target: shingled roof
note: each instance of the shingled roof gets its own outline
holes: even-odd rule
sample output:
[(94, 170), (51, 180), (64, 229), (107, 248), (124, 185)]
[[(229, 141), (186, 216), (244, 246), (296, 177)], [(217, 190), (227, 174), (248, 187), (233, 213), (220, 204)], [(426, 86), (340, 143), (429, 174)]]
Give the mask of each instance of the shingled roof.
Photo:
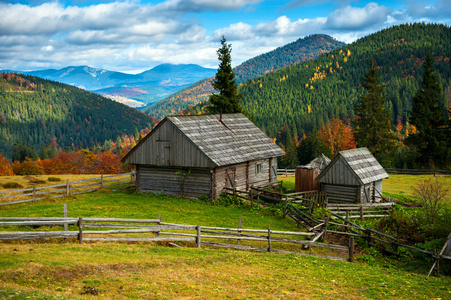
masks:
[(255, 160), (281, 156), (285, 154), (283, 150), (279, 147), (269, 138), (254, 124), (246, 117), (240, 113), (230, 114), (216, 115), (178, 116), (170, 116), (161, 121), (159, 125), (124, 157), (123, 161), (150, 136), (157, 131), (159, 126), (165, 122), (169, 122), (179, 130), (188, 140), (217, 166), (221, 166), (235, 164)]
[(359, 148), (350, 150), (340, 151), (337, 155), (319, 175), (316, 179), (320, 182), (324, 182), (325, 177), (327, 177), (334, 167), (339, 162), (343, 162), (354, 175), (358, 182), (362, 185), (389, 177), (385, 170), (367, 148)]

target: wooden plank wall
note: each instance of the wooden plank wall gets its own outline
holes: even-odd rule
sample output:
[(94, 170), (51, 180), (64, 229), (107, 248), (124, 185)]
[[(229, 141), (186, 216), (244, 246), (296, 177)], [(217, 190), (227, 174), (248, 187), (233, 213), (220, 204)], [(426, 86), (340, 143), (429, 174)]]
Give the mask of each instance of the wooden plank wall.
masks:
[[(206, 169), (190, 169), (190, 174), (185, 177), (184, 183), (182, 183), (181, 174), (175, 174), (183, 169), (173, 168), (163, 168), (139, 166), (139, 177), (136, 179), (139, 180), (139, 191), (144, 193), (149, 192), (156, 193), (163, 192), (170, 195), (192, 197), (199, 198), (203, 195), (211, 196), (211, 177), (210, 170)], [(183, 194), (182, 191), (182, 184), (183, 186)]]
[(360, 185), (360, 184), (356, 176), (349, 166), (347, 166), (343, 158), (341, 158), (334, 163), (327, 172), (321, 175), (320, 182), (325, 183), (337, 185), (341, 185), (356, 186)]
[(359, 187), (355, 186), (329, 185), (331, 184), (321, 184), (321, 189), (327, 193), (328, 201), (330, 203), (357, 203), (358, 198), (360, 191)]
[(315, 169), (299, 168), (299, 167), (295, 169), (295, 191), (296, 193), (300, 192), (309, 191), (320, 190), (320, 186), (319, 182), (316, 181), (317, 176), (319, 175), (320, 171), (319, 169)]
[(196, 147), (170, 122), (167, 121), (159, 127), (137, 148), (131, 153), (126, 162), (131, 164), (142, 165), (149, 165), (161, 167), (176, 166), (174, 167), (201, 168), (210, 168), (214, 167), (213, 163)]
[[(239, 164), (221, 167), (216, 168), (214, 172), (215, 185), (214, 189), (215, 197), (218, 197), (225, 187), (231, 188), (235, 188), (238, 190), (249, 190), (251, 186), (263, 186), (277, 181), (277, 158), (268, 158), (270, 159), (252, 161)], [(229, 179), (232, 178), (231, 173), (234, 173), (235, 182), (232, 185)], [(261, 173), (257, 173), (257, 164), (261, 164)], [(271, 164), (272, 173), (270, 173), (270, 162)]]

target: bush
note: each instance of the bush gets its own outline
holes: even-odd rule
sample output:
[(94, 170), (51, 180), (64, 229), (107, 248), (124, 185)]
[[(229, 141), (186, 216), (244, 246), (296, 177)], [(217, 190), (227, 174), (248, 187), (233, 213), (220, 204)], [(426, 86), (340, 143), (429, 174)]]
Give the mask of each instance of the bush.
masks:
[(62, 179), (58, 177), (48, 177), (47, 181), (52, 182), (57, 182), (62, 181)]
[(47, 182), (45, 180), (35, 179), (34, 180), (30, 180), (29, 183), (38, 184), (43, 184)]
[(15, 182), (7, 182), (9, 183), (4, 183), (2, 186), (3, 188), (8, 189), (20, 189), (24, 187), (20, 184)]

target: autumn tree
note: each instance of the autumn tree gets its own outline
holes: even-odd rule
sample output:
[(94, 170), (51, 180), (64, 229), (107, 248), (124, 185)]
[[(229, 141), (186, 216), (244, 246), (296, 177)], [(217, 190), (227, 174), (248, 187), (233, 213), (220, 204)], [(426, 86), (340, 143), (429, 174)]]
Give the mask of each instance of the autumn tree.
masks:
[(234, 73), (231, 64), (231, 45), (226, 43), (226, 38), (222, 35), (221, 42), (222, 47), (217, 50), (219, 65), (215, 78), (213, 79), (211, 83), (213, 87), (218, 93), (210, 95), (209, 99), (211, 104), (208, 108), (208, 111), (215, 113), (233, 113), (242, 112), (242, 107), (240, 101), (242, 96), (237, 91), (237, 85)]
[(450, 150), (446, 140), (446, 130), (449, 130), (449, 125), (445, 117), (444, 110), (445, 109), (441, 101), (442, 88), (439, 82), (433, 66), (433, 60), (430, 54), (428, 54), (423, 65), (424, 69), (424, 73), (422, 77), (421, 87), (413, 98), (413, 103), (409, 118), (410, 123), (416, 127), (416, 134), (410, 134), (406, 140), (406, 144), (415, 147), (418, 152), (418, 156), (417, 160), (421, 166), (426, 166), (429, 168), (445, 165), (447, 155)]
[(370, 59), (370, 70), (362, 77), (362, 85), (365, 90), (355, 107), (356, 115), (354, 123), (354, 134), (358, 147), (367, 147), (372, 154), (384, 165), (390, 165), (392, 160), (390, 156), (391, 152), (395, 149), (396, 143), (396, 138), (394, 134), (391, 130), (390, 117), (390, 112), (384, 107), (386, 100), (384, 93), (385, 85), (379, 82), (378, 69), (375, 67), (373, 59)]
[(26, 157), (24, 161), (20, 163), (19, 161), (15, 161), (12, 166), (13, 170), (16, 175), (39, 175), (43, 174), (43, 170), (38, 161), (34, 161), (27, 157)]
[(6, 159), (0, 152), (0, 176), (10, 176), (14, 175), (13, 170), (8, 159)]
[(342, 121), (335, 118), (331, 118), (329, 123), (322, 126), (318, 132), (318, 139), (329, 148), (333, 157), (338, 154), (339, 151), (352, 149), (356, 148), (356, 144), (350, 123), (346, 124)]

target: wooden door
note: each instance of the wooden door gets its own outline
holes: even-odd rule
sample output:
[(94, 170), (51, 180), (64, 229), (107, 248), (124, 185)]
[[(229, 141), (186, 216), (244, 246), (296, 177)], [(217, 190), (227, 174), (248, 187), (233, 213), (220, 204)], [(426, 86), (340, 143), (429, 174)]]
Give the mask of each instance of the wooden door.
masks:
[(226, 169), (226, 187), (228, 188), (232, 188), (232, 189), (236, 187), (236, 168), (232, 167), (234, 168), (230, 168)]

